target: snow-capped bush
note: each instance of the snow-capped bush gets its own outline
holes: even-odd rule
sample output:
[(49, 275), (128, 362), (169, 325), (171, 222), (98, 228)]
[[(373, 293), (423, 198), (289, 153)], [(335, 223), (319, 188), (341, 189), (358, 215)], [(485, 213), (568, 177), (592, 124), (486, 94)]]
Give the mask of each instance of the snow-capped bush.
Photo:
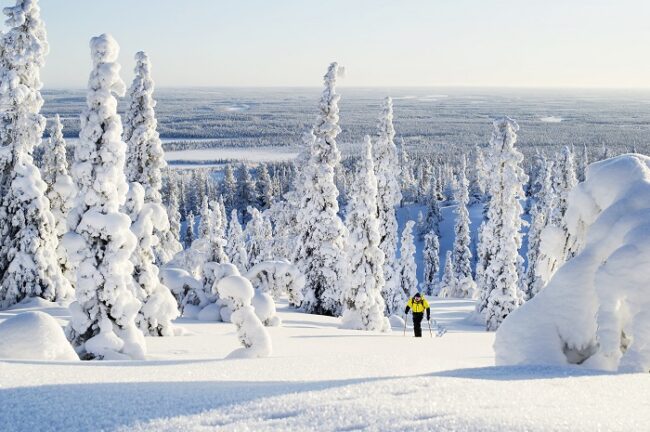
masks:
[(297, 266), (286, 261), (264, 261), (252, 267), (245, 275), (249, 279), (256, 289), (262, 292), (268, 293), (275, 299), (286, 293), (288, 296), (289, 304), (298, 307), (302, 302), (305, 277), (300, 271)]
[(263, 324), (257, 316), (251, 302), (254, 296), (255, 291), (249, 280), (239, 275), (232, 275), (222, 279), (216, 283), (216, 287), (220, 296), (229, 300), (230, 309), (232, 313), (230, 318), (232, 323), (236, 325), (239, 339), (244, 347), (234, 351), (228, 356), (231, 358), (245, 358), (268, 357), (271, 353), (271, 340), (269, 335)]
[(65, 336), (63, 329), (53, 317), (43, 312), (25, 312), (10, 318), (0, 324), (0, 359), (17, 359), (51, 361), (78, 361), (79, 358)]
[(497, 333), (495, 347), (497, 364), (580, 364), (592, 368), (646, 372), (650, 372), (650, 276), (646, 270), (650, 265), (650, 158), (640, 155), (625, 155), (590, 165), (587, 171), (586, 181), (577, 185), (569, 195), (565, 221), (568, 233), (576, 242), (576, 255), (559, 268), (545, 288), (506, 319)]

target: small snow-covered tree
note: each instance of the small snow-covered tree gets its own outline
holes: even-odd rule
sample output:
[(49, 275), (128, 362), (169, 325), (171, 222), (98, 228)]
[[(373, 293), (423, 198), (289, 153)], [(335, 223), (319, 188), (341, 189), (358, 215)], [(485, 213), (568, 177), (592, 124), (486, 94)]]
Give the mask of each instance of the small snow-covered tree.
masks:
[(470, 203), (484, 202), (486, 200), (487, 182), (489, 175), (486, 170), (486, 166), (483, 148), (477, 146), (474, 153), (474, 169), (472, 170), (473, 174), (471, 177), (470, 186)]
[(481, 296), (477, 308), (477, 313), (485, 317), (486, 329), (496, 330), (505, 317), (522, 303), (522, 297), (519, 288), (518, 277), (519, 258), (518, 250), (521, 246), (522, 236), (521, 232), (522, 222), (521, 217), (523, 210), (519, 200), (524, 197), (523, 186), (528, 179), (520, 165), (524, 156), (515, 148), (516, 136), (519, 127), (514, 120), (505, 117), (494, 121), (494, 128), (489, 149), (488, 166), (490, 174), (488, 185), (489, 202), (485, 221), (481, 229), (480, 240), (483, 244), (478, 248), (482, 255), (479, 262), (481, 270), (478, 288)]
[(255, 291), (250, 281), (246, 278), (236, 274), (225, 277), (218, 281), (216, 286), (219, 296), (226, 301), (231, 313), (230, 318), (231, 322), (237, 327), (237, 335), (243, 347), (231, 353), (228, 358), (252, 358), (267, 357), (271, 354), (272, 346), (271, 340), (269, 335), (263, 324), (257, 316), (251, 302), (255, 294)]
[(181, 219), (179, 188), (175, 182), (170, 182), (169, 187), (169, 193), (167, 209), (167, 213), (170, 226), (170, 231), (172, 236), (180, 243), (181, 233), (180, 235), (181, 225)]
[(358, 171), (352, 184), (346, 215), (346, 223), (349, 230), (349, 245), (348, 249), (350, 280), (347, 290), (343, 292), (343, 327), (361, 330), (384, 331), (389, 330), (389, 323), (384, 314), (386, 306), (381, 293), (384, 284), (383, 267), (384, 253), (379, 247), (379, 222), (377, 218), (377, 181), (374, 171), (374, 164), (370, 136), (365, 136), (365, 151)]
[(236, 195), (237, 197), (237, 181), (234, 174), (234, 171), (231, 164), (227, 164), (224, 169), (224, 177), (221, 183), (221, 188), (220, 193), (223, 198), (227, 213), (232, 211), (232, 209), (237, 209)]
[(7, 17), (6, 24), (10, 29), (1, 35), (0, 78), (0, 214), (0, 309), (9, 307), (27, 297), (40, 297), (52, 301), (65, 299), (71, 295), (71, 288), (57, 261), (57, 222), (50, 209), (50, 204), (45, 195), (47, 187), (33, 161), (33, 149), (40, 142), (45, 126), (45, 118), (39, 113), (42, 106), (40, 71), (48, 50), (45, 28), (40, 16), (40, 9), (37, 1), (18, 0), (14, 6), (4, 8), (3, 12)]
[(226, 252), (232, 264), (233, 264), (242, 272), (247, 270), (249, 266), (249, 262), (244, 235), (238, 216), (237, 210), (233, 209), (231, 213), (231, 217), (228, 229), (226, 248)]
[(171, 321), (179, 316), (176, 300), (169, 289), (161, 283), (159, 276), (159, 269), (155, 262), (155, 255), (154, 248), (158, 240), (155, 235), (155, 228), (165, 228), (165, 224), (168, 223), (165, 210), (162, 205), (151, 202), (145, 204), (146, 194), (145, 188), (137, 182), (131, 182), (129, 186), (125, 209), (132, 221), (131, 229), (137, 240), (135, 249), (130, 259), (133, 264), (133, 280), (135, 297), (142, 303), (135, 321), (140, 330), (146, 335), (153, 336), (173, 336), (174, 332)]
[(340, 97), (336, 92), (336, 80), (339, 73), (338, 63), (331, 63), (324, 77), (325, 86), (319, 105), (320, 113), (312, 133), (307, 135), (310, 148), (310, 159), (302, 174), (304, 181), (301, 191), (299, 210), (297, 216), (299, 231), (297, 238), (300, 248), (299, 267), (306, 279), (305, 294), (302, 307), (308, 312), (320, 314), (337, 316), (341, 314), (341, 294), (346, 288), (348, 276), (347, 269), (346, 240), (348, 233), (339, 216), (338, 191), (335, 183), (334, 172), (340, 161), (340, 155), (336, 142), (336, 137), (340, 131), (338, 101)]
[(586, 144), (584, 144), (581, 155), (577, 163), (577, 169), (576, 167), (577, 174), (577, 178), (579, 182), (585, 181), (586, 177), (586, 171), (589, 164), (589, 156), (588, 149)]
[(397, 147), (397, 152), (400, 170), (400, 185), (402, 198), (400, 202), (400, 206), (404, 205), (405, 201), (410, 201), (414, 200), (417, 194), (416, 190), (416, 182), (414, 177), (412, 164), (407, 150), (403, 138), (401, 138)]
[(185, 247), (187, 248), (191, 247), (192, 244), (196, 238), (194, 228), (195, 230), (195, 219), (194, 215), (192, 211), (190, 211), (186, 219), (186, 226), (184, 235), (184, 239)]
[[(135, 54), (136, 65), (134, 70), (135, 76), (128, 93), (128, 105), (125, 115), (123, 138), (127, 145), (126, 175), (129, 182), (137, 182), (142, 185), (145, 191), (145, 203), (162, 204), (162, 171), (166, 166), (162, 144), (157, 131), (157, 120), (155, 114), (156, 102), (153, 97), (154, 83), (151, 77), (151, 63), (146, 53), (141, 51)], [(157, 264), (164, 264), (183, 248), (177, 238), (170, 230), (170, 225), (168, 221), (154, 227), (154, 234), (157, 240), (153, 246)], [(161, 218), (166, 219), (168, 215), (164, 214)]]
[(253, 266), (260, 262), (271, 258), (270, 253), (272, 238), (272, 227), (269, 221), (257, 208), (249, 207), (248, 211), (250, 215), (250, 219), (245, 229), (246, 247), (249, 265)]
[(115, 40), (109, 35), (104, 34), (91, 39), (90, 45), (93, 67), (89, 80), (86, 107), (81, 117), (80, 141), (75, 148), (73, 165), (71, 171), (79, 186), (78, 200), (71, 214), (72, 233), (66, 247), (77, 263), (76, 286), (76, 301), (70, 305), (71, 320), (67, 330), (68, 337), (82, 359), (107, 359), (144, 358), (145, 346), (143, 334), (134, 323), (141, 305), (132, 293), (132, 278), (133, 266), (129, 259), (136, 245), (136, 238), (130, 229), (131, 219), (119, 209), (125, 202), (128, 187), (124, 172), (126, 145), (121, 139), (122, 127), (115, 95), (124, 95), (125, 87), (118, 74), (120, 67), (117, 62), (119, 48)]
[(439, 258), (440, 248), (438, 236), (433, 231), (425, 235), (423, 256), (424, 262), (424, 273), (423, 288), (426, 295), (433, 295), (436, 290), (437, 278), (440, 266), (440, 262)]
[(452, 256), (454, 276), (455, 281), (454, 290), (449, 294), (453, 297), (464, 298), (471, 298), (475, 295), (476, 285), (473, 279), (471, 266), (472, 260), (469, 212), (467, 206), (469, 202), (469, 182), (466, 175), (466, 162), (463, 156), (458, 179), (454, 193), (454, 198), (457, 205), (456, 210), (455, 237)]
[[(413, 230), (414, 222), (410, 220), (406, 224), (402, 233), (400, 246), (399, 273), (400, 287), (406, 297), (407, 297), (416, 292), (418, 285), (416, 273), (417, 269), (415, 258), (415, 248), (413, 234)], [(404, 307), (403, 303), (400, 307)]]
[(200, 210), (200, 219), (198, 228), (198, 232), (199, 238), (204, 238), (209, 240), (212, 234), (213, 230), (213, 219), (212, 210), (209, 205), (208, 197), (204, 195), (202, 202)]
[(378, 196), (377, 200), (378, 206), (378, 216), (380, 227), (380, 248), (384, 253), (385, 258), (383, 267), (384, 271), (385, 284), (383, 294), (389, 313), (394, 313), (400, 309), (392, 309), (395, 305), (394, 298), (401, 299), (399, 293), (395, 294), (400, 285), (398, 263), (396, 257), (398, 228), (395, 210), (402, 200), (399, 182), (399, 162), (397, 156), (397, 149), (394, 143), (395, 131), (393, 125), (393, 106), (391, 97), (386, 97), (381, 105), (382, 112), (379, 118), (378, 126), (379, 132), (374, 148), (375, 170), (377, 181)]
[(266, 209), (270, 208), (274, 198), (273, 193), (273, 187), (271, 178), (266, 164), (262, 163), (259, 167), (259, 171), (257, 184), (258, 190), (258, 198), (259, 196), (258, 204), (261, 209)]
[(452, 251), (447, 251), (445, 258), (445, 264), (442, 279), (441, 277), (440, 288), (438, 293), (438, 297), (443, 298), (451, 297), (451, 293), (455, 291), (455, 287), (456, 281), (454, 274), (452, 254)]
[(419, 236), (422, 240), (426, 234), (433, 231), (436, 235), (440, 236), (440, 224), (442, 221), (442, 215), (436, 191), (437, 187), (437, 182), (435, 177), (432, 177), (429, 193), (426, 200), (427, 202), (427, 211), (419, 232)]
[(238, 210), (242, 216), (244, 221), (248, 222), (248, 215), (246, 211), (249, 206), (255, 206), (258, 199), (256, 183), (247, 167), (243, 162), (239, 166), (237, 173), (237, 193), (235, 202)]

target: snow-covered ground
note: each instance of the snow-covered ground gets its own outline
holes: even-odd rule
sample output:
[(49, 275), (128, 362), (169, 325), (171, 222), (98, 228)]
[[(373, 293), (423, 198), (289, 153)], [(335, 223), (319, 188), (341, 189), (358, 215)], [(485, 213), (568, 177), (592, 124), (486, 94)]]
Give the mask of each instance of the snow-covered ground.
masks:
[[(234, 325), (183, 320), (176, 322), (191, 334), (170, 338), (147, 338), (148, 361), (118, 362), (76, 362), (0, 361), (0, 417), (3, 431), (96, 430), (206, 431), (211, 430), (519, 430), (644, 430), (650, 422), (650, 374), (612, 375), (566, 367), (494, 367), (493, 334), (463, 322), (474, 304), (467, 300), (432, 301), (433, 317), (450, 330), (442, 338), (430, 337), (426, 328), (423, 339), (404, 336), (401, 328), (385, 334), (338, 329), (338, 319), (297, 313), (281, 303), (278, 308), (284, 327), (268, 329), (273, 340), (273, 356), (261, 359), (225, 360), (226, 355), (239, 347)], [(29, 309), (49, 312), (63, 325), (67, 320), (67, 309), (37, 300), (0, 313), (0, 321)]]
[(256, 162), (275, 162), (293, 159), (298, 154), (295, 149), (285, 147), (241, 148), (232, 147), (234, 148), (217, 148), (175, 151), (167, 151), (165, 154), (165, 159), (174, 165), (180, 164), (182, 165), (195, 164), (199, 163), (203, 166), (210, 161), (231, 160), (235, 161)]

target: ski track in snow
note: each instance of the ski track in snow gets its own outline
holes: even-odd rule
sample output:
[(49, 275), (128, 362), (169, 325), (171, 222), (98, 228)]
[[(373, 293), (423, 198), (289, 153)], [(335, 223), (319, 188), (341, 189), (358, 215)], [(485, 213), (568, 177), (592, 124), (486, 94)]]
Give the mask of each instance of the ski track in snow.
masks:
[[(429, 337), (426, 325), (423, 339), (415, 339), (398, 328), (387, 334), (340, 330), (337, 319), (293, 312), (282, 302), (278, 311), (285, 325), (269, 329), (273, 340), (273, 355), (266, 359), (223, 360), (238, 344), (233, 324), (178, 320), (191, 335), (171, 338), (147, 338), (148, 360), (143, 362), (74, 362), (0, 361), (0, 415), (3, 431), (56, 431), (117, 430), (125, 431), (294, 430), (455, 430), (460, 431), (541, 430), (643, 430), (650, 420), (650, 375), (614, 375), (574, 368), (530, 367), (494, 367), (493, 334), (463, 321), (473, 307), (472, 300), (432, 300), (433, 316), (450, 330), (443, 338)], [(0, 321), (27, 310), (42, 310), (55, 316), (63, 324), (68, 320), (65, 307), (34, 301), (0, 313)]]

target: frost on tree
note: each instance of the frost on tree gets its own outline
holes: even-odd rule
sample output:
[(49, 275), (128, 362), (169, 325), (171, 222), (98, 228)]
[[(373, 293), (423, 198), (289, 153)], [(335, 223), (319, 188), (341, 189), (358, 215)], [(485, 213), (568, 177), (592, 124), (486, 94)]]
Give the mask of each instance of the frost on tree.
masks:
[(237, 326), (237, 335), (243, 347), (232, 352), (228, 358), (250, 358), (267, 357), (271, 354), (272, 348), (271, 338), (263, 324), (257, 316), (251, 302), (255, 293), (253, 286), (249, 280), (239, 275), (232, 275), (219, 280), (216, 286), (220, 297), (228, 300), (228, 304), (231, 309), (230, 321)]
[(136, 182), (132, 182), (129, 187), (125, 209), (132, 219), (131, 230), (137, 239), (136, 246), (131, 258), (134, 267), (133, 272), (134, 292), (137, 298), (142, 304), (136, 318), (136, 324), (145, 335), (154, 336), (174, 336), (172, 320), (179, 316), (176, 300), (169, 289), (160, 280), (158, 267), (155, 263), (155, 248), (159, 239), (155, 235), (155, 228), (166, 229), (167, 219), (165, 209), (159, 204), (151, 202), (145, 203), (145, 197), (146, 193), (144, 187)]
[(306, 278), (305, 293), (303, 304), (304, 310), (310, 313), (337, 316), (341, 314), (341, 293), (346, 289), (347, 277), (347, 269), (346, 238), (348, 233), (339, 216), (338, 191), (334, 178), (334, 171), (340, 160), (340, 155), (336, 142), (336, 137), (340, 131), (338, 101), (340, 97), (336, 92), (335, 86), (339, 70), (338, 63), (332, 63), (324, 77), (325, 87), (319, 105), (320, 113), (313, 131), (310, 135), (310, 161), (303, 170), (304, 182), (301, 193), (297, 221), (299, 228), (299, 236), (297, 240), (300, 245), (299, 266)]
[(440, 266), (440, 260), (439, 258), (440, 248), (438, 236), (433, 231), (425, 235), (424, 242), (423, 258), (424, 260), (424, 272), (423, 289), (426, 295), (430, 296), (436, 294), (437, 286), (437, 279)]
[(543, 290), (506, 319), (496, 335), (495, 348), (497, 364), (548, 364), (555, 365), (578, 364), (586, 368), (649, 373), (650, 366), (650, 276), (647, 271), (650, 262), (650, 158), (640, 155), (624, 155), (588, 166), (585, 182), (578, 184), (570, 194), (566, 214), (566, 226), (571, 236), (576, 239), (576, 255), (560, 267)]
[(374, 148), (374, 157), (378, 194), (377, 200), (380, 237), (380, 248), (384, 253), (385, 258), (383, 267), (385, 282), (384, 290), (382, 294), (387, 304), (387, 309), (390, 314), (398, 312), (402, 308), (393, 309), (396, 305), (395, 300), (402, 297), (398, 291), (400, 286), (398, 264), (396, 257), (398, 228), (395, 210), (402, 200), (399, 182), (399, 161), (397, 155), (397, 151), (394, 141), (395, 131), (393, 125), (393, 107), (391, 97), (386, 97), (383, 102), (381, 114), (379, 118), (378, 127), (379, 131)]
[(454, 193), (454, 198), (457, 204), (456, 209), (455, 239), (453, 246), (453, 254), (454, 288), (450, 295), (451, 297), (464, 298), (472, 298), (475, 296), (476, 286), (472, 274), (472, 254), (471, 250), (470, 221), (468, 208), (469, 198), (469, 182), (466, 175), (466, 162), (463, 156), (458, 179)]
[(374, 171), (374, 164), (370, 136), (365, 136), (365, 153), (362, 158), (359, 169), (352, 184), (346, 215), (346, 224), (349, 230), (348, 250), (350, 279), (347, 290), (343, 292), (343, 312), (342, 323), (343, 327), (359, 330), (386, 331), (390, 328), (388, 320), (384, 315), (386, 307), (382, 294), (384, 283), (383, 267), (384, 257), (383, 251), (379, 247), (380, 238), (379, 229), (379, 222), (377, 216), (377, 181)]
[(45, 125), (45, 118), (39, 114), (42, 106), (40, 72), (48, 47), (44, 25), (40, 17), (40, 9), (37, 2), (20, 0), (12, 7), (7, 7), (3, 11), (7, 16), (6, 25), (11, 28), (2, 35), (2, 48), (0, 70), (0, 113), (2, 125), (0, 131), (0, 308), (6, 308), (28, 297), (40, 297), (52, 301), (65, 299), (71, 295), (71, 288), (57, 261), (57, 225), (48, 200), (45, 195), (47, 187), (33, 161), (33, 149), (40, 142)]
[(126, 145), (121, 139), (122, 129), (115, 96), (124, 95), (125, 87), (118, 74), (120, 67), (117, 62), (119, 48), (115, 40), (109, 35), (104, 34), (91, 39), (90, 44), (93, 67), (89, 80), (86, 106), (81, 117), (80, 139), (76, 146), (71, 171), (79, 186), (79, 192), (75, 207), (71, 212), (71, 235), (66, 239), (68, 252), (76, 261), (76, 301), (70, 305), (71, 320), (67, 330), (68, 337), (82, 359), (143, 359), (145, 354), (144, 336), (134, 322), (142, 304), (135, 297), (132, 290), (133, 264), (129, 261), (136, 244), (135, 235), (130, 231), (131, 219), (119, 209), (125, 204), (128, 186), (124, 172)]
[[(129, 182), (137, 182), (143, 186), (145, 191), (145, 203), (162, 204), (161, 188), (162, 184), (162, 171), (166, 166), (162, 144), (157, 131), (157, 120), (155, 114), (156, 102), (153, 97), (154, 83), (151, 77), (151, 65), (147, 54), (139, 51), (135, 56), (136, 65), (134, 70), (135, 76), (128, 93), (128, 107), (125, 114), (123, 138), (127, 145), (126, 175)], [(169, 222), (154, 227), (154, 234), (159, 240), (154, 247), (156, 263), (160, 265), (167, 262), (183, 248), (170, 229)], [(166, 214), (160, 217), (167, 218)]]
[(415, 249), (413, 231), (414, 221), (407, 221), (401, 237), (399, 265), (399, 271), (398, 275), (399, 281), (399, 295), (395, 294), (392, 298), (392, 306), (394, 311), (404, 308), (406, 302), (409, 296), (417, 292), (418, 284), (416, 273), (417, 269), (415, 259)]
[(521, 231), (523, 210), (520, 201), (524, 196), (523, 185), (528, 180), (520, 165), (524, 156), (515, 148), (517, 124), (514, 120), (505, 117), (494, 121), (494, 129), (490, 143), (487, 163), (490, 174), (488, 185), (489, 202), (486, 214), (486, 220), (483, 224), (480, 231), (478, 286), (480, 297), (476, 312), (481, 317), (485, 317), (486, 329), (495, 331), (507, 315), (521, 304), (522, 298), (519, 288), (519, 267), (521, 258), (518, 253), (522, 239)]
[(246, 271), (249, 265), (249, 262), (244, 235), (241, 225), (239, 221), (238, 214), (236, 209), (232, 209), (230, 222), (228, 228), (227, 239), (225, 248), (225, 252), (231, 263), (237, 267), (240, 272)]

